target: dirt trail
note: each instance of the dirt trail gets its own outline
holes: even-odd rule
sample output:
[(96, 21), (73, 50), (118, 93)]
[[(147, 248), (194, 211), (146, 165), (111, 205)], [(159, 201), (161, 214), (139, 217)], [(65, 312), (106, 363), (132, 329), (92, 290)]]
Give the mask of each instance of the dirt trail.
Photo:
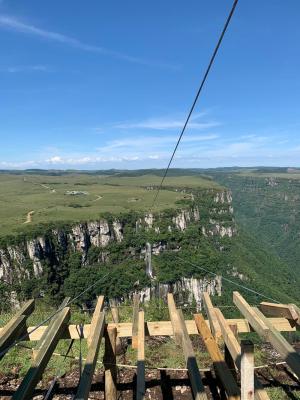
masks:
[(103, 196), (97, 195), (96, 196), (97, 198), (92, 201), (97, 201), (103, 198)]
[(32, 221), (32, 216), (34, 213), (34, 211), (31, 211), (27, 213), (26, 220), (24, 223), (25, 224), (31, 223)]

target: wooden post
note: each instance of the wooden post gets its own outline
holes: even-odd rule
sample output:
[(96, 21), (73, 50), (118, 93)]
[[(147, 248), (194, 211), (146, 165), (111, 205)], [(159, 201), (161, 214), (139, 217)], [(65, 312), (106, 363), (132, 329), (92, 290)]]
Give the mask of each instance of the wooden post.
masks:
[(254, 347), (252, 342), (248, 340), (242, 340), (241, 343), (241, 400), (254, 400)]
[(172, 325), (174, 337), (174, 340), (177, 345), (180, 345), (182, 340), (181, 324), (180, 323), (178, 313), (176, 307), (175, 301), (172, 293), (168, 293), (167, 299), (170, 318)]
[(138, 347), (138, 326), (139, 310), (139, 306), (140, 298), (139, 294), (135, 294), (134, 296), (133, 305), (132, 327), (132, 347), (133, 349), (137, 349)]
[[(48, 327), (43, 334), (38, 344), (32, 351), (33, 358), (35, 359), (40, 349), (44, 344), (47, 339), (47, 335), (49, 332), (51, 327), (55, 321), (56, 317), (57, 319), (57, 313), (49, 322)], [(61, 304), (58, 309), (64, 309), (69, 302), (71, 298), (70, 297), (66, 297)]]
[(116, 356), (116, 346), (117, 328), (111, 327), (106, 330), (105, 335), (105, 352), (104, 356), (105, 378), (105, 400), (117, 400), (117, 377)]
[(233, 292), (233, 300), (234, 302), (241, 312), (248, 320), (250, 324), (255, 330), (264, 340), (269, 341), (272, 345), (279, 353), (300, 380), (300, 354), (295, 351), (295, 350), (281, 334), (274, 327), (268, 319), (263, 315), (259, 309), (255, 307), (251, 307), (241, 295), (237, 292)]
[[(114, 299), (110, 300), (110, 305), (113, 322), (116, 324), (119, 324), (119, 309)], [(116, 339), (116, 355), (120, 355), (123, 354), (123, 350), (121, 340), (119, 336), (117, 336)]]
[(137, 366), (137, 387), (136, 400), (144, 400), (145, 394), (145, 351), (144, 347), (145, 343), (145, 338), (144, 315), (144, 311), (140, 311), (139, 313), (138, 326), (138, 343)]
[(226, 392), (228, 400), (236, 400), (240, 399), (240, 391), (235, 379), (232, 374), (224, 360), (224, 358), (219, 348), (217, 343), (209, 329), (202, 315), (203, 314), (195, 314), (194, 317), (198, 330), (212, 359), (215, 371), (222, 385)]
[[(2, 329), (0, 335), (0, 352), (4, 351), (8, 347), (25, 331), (26, 333), (26, 322), (28, 315), (30, 315), (34, 309), (34, 300), (27, 301), (15, 315)], [(0, 359), (5, 355), (3, 354)]]
[[(241, 365), (241, 347), (238, 341), (232, 331), (228, 323), (220, 310), (216, 308), (216, 314), (222, 331), (222, 335), (225, 343), (233, 359), (236, 366), (240, 371)], [(257, 378), (255, 376), (254, 380), (255, 388), (255, 400), (270, 400), (268, 395)]]
[[(237, 379), (236, 366), (233, 358), (226, 344), (224, 344), (224, 355), (225, 361), (228, 367), (231, 371), (236, 381)], [(229, 327), (233, 333), (233, 335), (236, 337), (234, 338), (238, 338), (238, 334), (237, 325), (235, 324), (229, 324)]]
[(48, 329), (47, 335), (42, 347), (39, 347), (39, 350), (29, 370), (25, 376), (19, 387), (13, 396), (13, 400), (27, 400), (32, 399), (33, 392), (35, 387), (39, 381), (56, 346), (58, 341), (61, 334), (65, 329), (70, 317), (70, 309), (67, 307), (60, 311), (57, 315), (54, 321)]
[(101, 340), (103, 336), (104, 332), (105, 320), (105, 313), (101, 311), (97, 318), (94, 331), (93, 336), (90, 343), (84, 367), (78, 387), (74, 400), (87, 400), (89, 396), (89, 393), (94, 373), (95, 368), (100, 346)]
[(89, 336), (87, 339), (87, 343), (89, 347), (90, 346), (94, 336), (96, 327), (97, 326), (97, 322), (103, 309), (104, 301), (104, 296), (99, 296), (97, 300), (97, 302), (93, 315), (90, 327), (90, 331)]
[(183, 315), (181, 310), (176, 309), (176, 307), (173, 295), (174, 294), (168, 293), (168, 302), (169, 312), (173, 330), (174, 338), (175, 342), (182, 347), (188, 371), (192, 389), (195, 400), (207, 400), (207, 396), (203, 385), (200, 373), (193, 348), (187, 329)]
[(204, 306), (209, 322), (211, 331), (217, 343), (222, 335), (219, 323), (215, 314), (215, 310), (210, 297), (208, 293), (204, 291), (203, 296), (203, 302)]

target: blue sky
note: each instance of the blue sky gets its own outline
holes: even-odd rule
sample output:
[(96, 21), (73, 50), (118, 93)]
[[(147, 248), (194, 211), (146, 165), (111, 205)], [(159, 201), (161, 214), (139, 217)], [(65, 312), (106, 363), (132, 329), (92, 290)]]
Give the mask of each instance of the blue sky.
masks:
[[(0, 0), (0, 136), (0, 168), (71, 168), (92, 169), (165, 167), (232, 3), (228, 0), (156, 1), (146, 2), (137, 0), (101, 2), (95, 0), (81, 1)], [(173, 167), (199, 167), (267, 165), (300, 166), (300, 109), (300, 51), (299, 0), (240, 0), (232, 21), (185, 136), (174, 161)]]

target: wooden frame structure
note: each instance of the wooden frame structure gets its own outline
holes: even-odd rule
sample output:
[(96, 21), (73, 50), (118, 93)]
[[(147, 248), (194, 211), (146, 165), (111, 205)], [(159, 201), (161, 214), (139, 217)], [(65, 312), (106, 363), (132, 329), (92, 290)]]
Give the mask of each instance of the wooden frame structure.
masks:
[[(220, 309), (214, 307), (208, 293), (203, 294), (203, 302), (208, 317), (206, 321), (202, 314), (195, 314), (193, 320), (184, 320), (182, 310), (177, 308), (173, 295), (168, 293), (168, 305), (170, 321), (146, 322), (138, 295), (134, 296), (133, 307), (133, 323), (105, 323), (104, 297), (99, 295), (91, 323), (83, 326), (83, 338), (87, 340), (88, 352), (74, 399), (88, 399), (102, 339), (105, 339), (104, 367), (105, 385), (105, 398), (109, 400), (117, 400), (117, 368), (116, 364), (117, 342), (123, 337), (132, 338), (132, 347), (137, 350), (136, 379), (136, 400), (144, 400), (146, 388), (145, 379), (145, 339), (150, 336), (172, 336), (179, 350), (183, 352), (194, 398), (198, 400), (207, 400), (207, 388), (204, 387), (202, 375), (197, 363), (194, 346), (190, 335), (197, 335), (201, 337), (211, 358), (211, 364), (216, 376), (220, 393), (229, 400), (247, 399), (268, 400), (268, 395), (255, 375), (253, 346), (251, 342), (239, 341), (238, 334), (248, 332), (255, 332), (264, 340), (270, 342), (298, 378), (300, 378), (300, 356), (286, 340), (281, 332), (291, 332), (299, 328), (299, 309), (294, 305), (277, 304), (262, 302), (259, 308), (251, 307), (239, 292), (233, 292), (233, 301), (245, 319), (226, 319)], [(34, 308), (34, 300), (27, 301), (16, 314), (0, 331), (0, 348), (2, 352), (13, 345), (17, 339), (37, 341), (33, 354), (31, 366), (13, 397), (14, 400), (26, 400), (32, 398), (36, 386), (41, 378), (59, 340), (64, 339), (80, 339), (80, 333), (76, 325), (69, 324), (70, 310), (67, 306), (69, 299), (65, 299), (56, 315), (52, 318), (47, 326), (27, 327), (26, 320)], [(221, 341), (225, 347), (225, 355), (220, 346)], [(241, 373), (238, 381), (235, 369)]]

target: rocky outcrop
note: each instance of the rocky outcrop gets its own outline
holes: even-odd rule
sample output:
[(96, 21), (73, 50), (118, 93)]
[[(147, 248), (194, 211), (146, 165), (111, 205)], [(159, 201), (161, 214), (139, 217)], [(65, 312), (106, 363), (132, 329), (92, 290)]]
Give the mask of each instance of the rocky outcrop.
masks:
[(154, 298), (160, 298), (167, 302), (167, 295), (170, 291), (174, 294), (177, 304), (182, 306), (183, 308), (195, 302), (196, 304), (197, 311), (201, 311), (203, 307), (202, 300), (202, 296), (204, 292), (208, 292), (212, 296), (216, 295), (220, 297), (222, 290), (222, 279), (220, 275), (212, 279), (206, 278), (200, 279), (192, 277), (188, 279), (184, 277), (174, 283), (153, 283), (151, 287), (147, 287), (140, 291), (140, 297), (142, 302), (147, 302)]

